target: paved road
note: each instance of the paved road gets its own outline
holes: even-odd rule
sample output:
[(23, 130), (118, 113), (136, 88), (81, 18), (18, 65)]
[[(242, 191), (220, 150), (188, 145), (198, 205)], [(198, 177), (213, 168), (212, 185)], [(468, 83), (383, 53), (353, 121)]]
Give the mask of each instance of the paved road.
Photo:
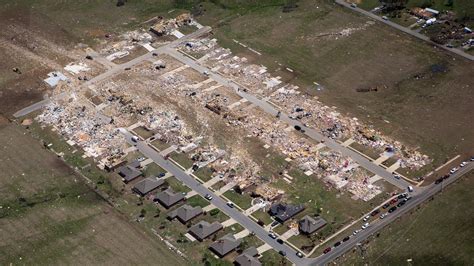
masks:
[[(360, 154), (342, 145), (331, 139), (324, 136), (315, 130), (304, 126), (301, 122), (289, 118), (287, 114), (281, 113), (280, 115), (280, 119), (286, 122), (290, 125), (293, 126), (297, 125), (304, 129), (307, 136), (317, 141), (324, 141), (324, 144), (333, 150), (340, 152), (343, 155), (351, 158), (364, 168), (381, 177), (390, 183), (404, 190), (411, 184), (403, 179), (395, 179), (393, 175), (380, 166), (375, 164)], [(269, 103), (243, 91), (244, 87), (212, 71), (206, 67), (199, 64), (194, 60), (182, 54), (174, 49), (165, 48), (163, 51), (180, 61), (186, 64), (201, 73), (207, 72), (211, 78), (212, 78), (222, 85), (232, 87), (235, 91), (238, 94), (271, 115), (276, 116), (279, 110)]]
[[(195, 38), (207, 33), (211, 31), (210, 27), (206, 26), (198, 30), (179, 39), (173, 41), (148, 53), (133, 59), (123, 64), (118, 65), (112, 64), (113, 67), (107, 71), (85, 82), (80, 86), (89, 86), (111, 77), (125, 71), (126, 68), (130, 68), (140, 63), (153, 57), (153, 53), (159, 53), (163, 50), (167, 48), (172, 48), (189, 39)], [(32, 112), (39, 110), (45, 106), (50, 103), (50, 99), (46, 99), (41, 101), (24, 108), (13, 115), (16, 119), (17, 118), (24, 116)]]
[(438, 44), (433, 42), (425, 35), (421, 34), (406, 27), (400, 25), (391, 21), (382, 19), (381, 17), (363, 9), (356, 7), (355, 8), (351, 7), (349, 3), (348, 3), (343, 0), (335, 0), (336, 3), (370, 17), (383, 23), (415, 37), (445, 50), (456, 54), (467, 59), (472, 61), (474, 60), (474, 56), (466, 53), (459, 49), (455, 48), (449, 48), (443, 45)]
[(437, 193), (441, 191), (441, 189), (452, 183), (465, 174), (474, 169), (474, 162), (472, 162), (467, 165), (442, 183), (437, 185), (433, 183), (424, 190), (423, 192), (413, 196), (406, 204), (389, 215), (382, 220), (378, 220), (372, 223), (370, 227), (357, 235), (352, 237), (347, 241), (327, 254), (322, 255), (314, 259), (311, 264), (314, 265), (323, 265), (327, 264), (350, 250), (359, 243), (363, 241), (371, 235), (375, 234), (387, 225), (395, 220), (399, 217), (413, 209), (430, 198)]
[(254, 232), (256, 236), (269, 245), (276, 251), (284, 250), (285, 251), (289, 260), (297, 265), (308, 265), (310, 261), (307, 259), (297, 257), (294, 249), (285, 244), (280, 244), (268, 236), (268, 232), (265, 230), (255, 222), (241, 212), (234, 208), (231, 208), (227, 206), (225, 201), (188, 174), (179, 167), (165, 159), (155, 150), (149, 146), (146, 142), (142, 141), (135, 143), (131, 141), (132, 134), (124, 129), (120, 129), (121, 132), (125, 137), (128, 143), (132, 145), (136, 144), (137, 149), (144, 155), (152, 160), (161, 167), (170, 173), (198, 194), (204, 197), (207, 193), (213, 196), (212, 203), (215, 206), (249, 231)]

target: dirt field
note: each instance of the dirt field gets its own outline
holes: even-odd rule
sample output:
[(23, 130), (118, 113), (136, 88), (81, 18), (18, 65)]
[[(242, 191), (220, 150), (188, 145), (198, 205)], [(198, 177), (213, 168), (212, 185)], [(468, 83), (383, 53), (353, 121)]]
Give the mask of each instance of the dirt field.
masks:
[(3, 241), (0, 245), (0, 264), (6, 265), (11, 264), (106, 264), (110, 265), (125, 264), (156, 264), (158, 261), (174, 265), (182, 262), (158, 240), (132, 225), (83, 184), (81, 179), (73, 174), (69, 168), (51, 153), (42, 148), (36, 140), (25, 134), (24, 130), (16, 125), (8, 124), (3, 119), (0, 128), (0, 139), (2, 156), (0, 160), (0, 207), (0, 237)]
[(411, 214), (403, 217), (392, 225), (381, 232), (379, 237), (370, 239), (368, 244), (362, 246), (365, 251), (361, 257), (361, 250), (357, 249), (350, 253), (344, 260), (340, 260), (338, 264), (363, 265), (402, 265), (407, 264), (407, 259), (412, 259), (412, 264), (437, 265), (472, 265), (474, 261), (472, 240), (474, 236), (470, 226), (474, 213), (465, 210), (470, 208), (474, 202), (474, 198), (471, 189), (474, 184), (473, 172), (462, 179), (429, 202), (422, 208), (415, 211)]
[[(198, 18), (202, 23), (214, 26), (216, 36), (222, 45), (229, 47), (236, 53), (247, 57), (253, 61), (271, 67), (280, 75), (288, 67), (295, 71), (288, 78), (309, 93), (317, 96), (328, 105), (335, 105), (343, 112), (373, 124), (377, 128), (409, 145), (417, 147), (435, 159), (434, 166), (456, 155), (474, 153), (474, 128), (472, 110), (474, 72), (473, 63), (438, 50), (424, 43), (401, 33), (389, 27), (371, 21), (365, 17), (337, 6), (331, 1), (298, 1), (299, 7), (292, 12), (283, 13), (281, 7), (224, 10), (211, 4), (206, 5), (204, 15)], [(233, 38), (262, 53), (261, 57), (234, 43)], [(378, 88), (376, 92), (357, 92), (356, 89)], [(323, 90), (316, 90), (313, 82), (317, 82), (323, 86)]]

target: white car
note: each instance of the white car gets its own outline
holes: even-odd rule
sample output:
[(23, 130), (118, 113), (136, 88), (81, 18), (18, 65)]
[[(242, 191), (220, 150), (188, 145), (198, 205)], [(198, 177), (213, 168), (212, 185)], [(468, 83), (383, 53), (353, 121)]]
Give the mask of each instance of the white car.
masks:
[(361, 228), (364, 230), (370, 226), (370, 224), (368, 223), (364, 223), (366, 224), (363, 224)]
[(384, 213), (380, 215), (380, 219), (384, 219), (388, 214), (389, 213)]
[(467, 163), (468, 162), (464, 161), (460, 164), (460, 167), (463, 167), (467, 165)]
[(354, 235), (358, 234), (358, 233), (363, 230), (360, 229), (358, 229), (354, 231), (353, 234)]
[(455, 167), (450, 170), (450, 174), (452, 174), (456, 173), (458, 169)]
[(370, 216), (368, 215), (362, 219), (364, 220), (362, 221), (367, 222), (370, 218)]

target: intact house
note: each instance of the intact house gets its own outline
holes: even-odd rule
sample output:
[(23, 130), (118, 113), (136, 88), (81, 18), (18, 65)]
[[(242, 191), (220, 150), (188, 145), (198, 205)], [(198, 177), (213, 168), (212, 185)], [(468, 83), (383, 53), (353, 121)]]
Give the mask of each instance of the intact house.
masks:
[(300, 204), (301, 205), (287, 205), (280, 203), (276, 203), (278, 204), (274, 204), (270, 207), (269, 214), (275, 218), (278, 222), (283, 223), (296, 215), (301, 212), (305, 209), (304, 205)]
[(220, 257), (223, 257), (229, 253), (234, 250), (240, 245), (241, 241), (241, 239), (237, 239), (231, 234), (227, 234), (218, 240), (212, 243), (209, 248), (217, 255)]
[(235, 265), (242, 266), (259, 266), (263, 264), (258, 260), (257, 256), (259, 255), (257, 250), (255, 247), (251, 247), (247, 249), (241, 254), (242, 255), (237, 256), (234, 262)]
[(200, 221), (200, 222), (191, 227), (188, 232), (199, 241), (202, 241), (208, 237), (222, 229), (224, 227), (218, 222), (214, 222), (211, 224), (205, 221)]
[(142, 196), (144, 196), (155, 189), (164, 184), (164, 180), (156, 177), (149, 177), (137, 183), (132, 189), (134, 192)]
[(315, 232), (325, 226), (327, 223), (324, 219), (320, 217), (316, 217), (314, 218), (310, 216), (306, 215), (300, 220), (298, 224), (299, 228), (299, 231), (303, 234), (309, 235)]
[(133, 161), (133, 162), (125, 166), (122, 166), (118, 168), (118, 172), (119, 174), (122, 178), (123, 182), (127, 183), (137, 178), (142, 175), (142, 173), (139, 169), (140, 167), (140, 163), (137, 161)]
[(161, 205), (168, 209), (181, 201), (185, 199), (183, 194), (179, 192), (175, 192), (170, 188), (168, 188), (168, 189), (157, 194), (154, 200), (154, 201), (158, 201)]
[(189, 205), (186, 204), (173, 211), (168, 214), (168, 219), (170, 220), (174, 220), (172, 219), (176, 218), (183, 224), (203, 213), (203, 209), (199, 206), (193, 207)]

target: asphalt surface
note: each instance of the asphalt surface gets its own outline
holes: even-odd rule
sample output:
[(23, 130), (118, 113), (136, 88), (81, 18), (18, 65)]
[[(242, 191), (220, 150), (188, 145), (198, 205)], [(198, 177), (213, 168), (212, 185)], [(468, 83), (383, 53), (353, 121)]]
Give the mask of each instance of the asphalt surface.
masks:
[(348, 3), (343, 0), (335, 0), (336, 3), (372, 18), (383, 23), (415, 37), (445, 50), (456, 54), (462, 57), (472, 61), (474, 60), (474, 56), (466, 53), (459, 49), (455, 48), (449, 48), (443, 45), (441, 45), (431, 41), (428, 37), (424, 35), (393, 22), (389, 20), (384, 20), (383, 18), (363, 9), (356, 7), (351, 7), (349, 2)]
[[(291, 119), (284, 113), (280, 113), (280, 119), (292, 126), (297, 125), (304, 129), (307, 136), (319, 142), (324, 140), (324, 144), (333, 150), (340, 152), (342, 155), (350, 157), (362, 167), (383, 178), (388, 182), (404, 190), (412, 184), (402, 179), (397, 179), (393, 177), (393, 175), (380, 166), (375, 164), (362, 155), (338, 143), (332, 139), (326, 137), (315, 130), (305, 126), (299, 121)], [(243, 91), (244, 87), (212, 71), (206, 67), (199, 64), (194, 60), (182, 54), (174, 49), (163, 49), (163, 51), (180, 61), (186, 64), (201, 73), (205, 72), (216, 81), (222, 85), (230, 87), (234, 89), (236, 93), (261, 109), (271, 115), (276, 116), (279, 110), (269, 103)]]
[(288, 245), (277, 243), (275, 239), (270, 238), (267, 231), (251, 219), (235, 208), (230, 208), (223, 199), (216, 195), (210, 190), (205, 187), (198, 181), (189, 175), (179, 167), (165, 159), (158, 152), (152, 148), (145, 142), (141, 141), (135, 143), (130, 139), (133, 135), (124, 129), (120, 129), (121, 132), (125, 137), (128, 143), (132, 145), (136, 145), (137, 148), (142, 154), (151, 159), (157, 164), (200, 195), (204, 197), (207, 193), (213, 196), (211, 203), (249, 231), (255, 233), (256, 236), (269, 245), (276, 251), (282, 251), (286, 252), (286, 256), (289, 260), (297, 265), (308, 265), (310, 261), (304, 258), (300, 258), (296, 256), (296, 251)]
[[(335, 248), (333, 247), (331, 251), (314, 259), (311, 263), (311, 265), (325, 265), (349, 251), (355, 246), (370, 236), (378, 232), (384, 227), (406, 213), (412, 210), (435, 195), (437, 193), (441, 191), (441, 189), (454, 182), (463, 175), (474, 169), (474, 162), (470, 162), (467, 166), (463, 167), (454, 174), (440, 184), (432, 184), (426, 187), (426, 188), (423, 192), (413, 196), (406, 204), (384, 218), (383, 220), (379, 219), (372, 223), (370, 227), (356, 235), (351, 237), (348, 241)], [(345, 237), (342, 235), (341, 240)]]

